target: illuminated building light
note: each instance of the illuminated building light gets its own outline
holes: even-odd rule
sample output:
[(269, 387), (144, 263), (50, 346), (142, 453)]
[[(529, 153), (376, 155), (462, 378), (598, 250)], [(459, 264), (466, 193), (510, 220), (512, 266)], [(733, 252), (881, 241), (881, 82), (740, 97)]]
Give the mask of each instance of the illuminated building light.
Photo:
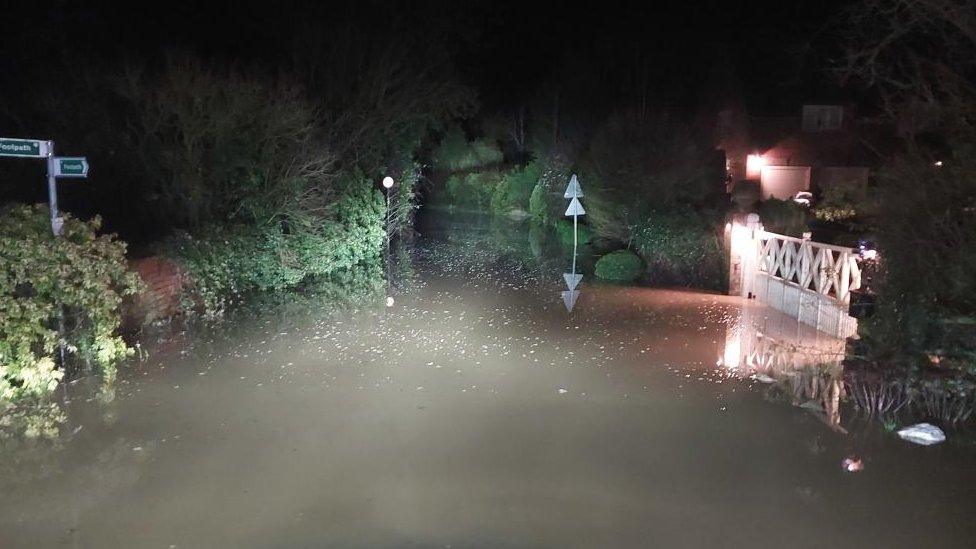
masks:
[(767, 160), (762, 155), (756, 154), (751, 154), (747, 156), (746, 167), (747, 177), (758, 175), (761, 172), (762, 168), (766, 166)]

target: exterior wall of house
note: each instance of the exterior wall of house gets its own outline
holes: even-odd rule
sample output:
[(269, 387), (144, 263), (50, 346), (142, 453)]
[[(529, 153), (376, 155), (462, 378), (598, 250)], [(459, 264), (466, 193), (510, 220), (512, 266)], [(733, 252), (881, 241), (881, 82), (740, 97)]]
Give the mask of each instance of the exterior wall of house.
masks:
[(857, 138), (851, 110), (841, 105), (803, 105), (800, 117), (753, 117), (741, 111), (728, 110), (720, 112), (716, 126), (716, 148), (724, 151), (726, 159), (726, 191), (731, 192), (736, 182), (744, 180), (760, 181), (763, 190), (762, 197), (790, 198), (798, 191), (824, 190), (856, 187), (866, 188), (869, 171), (864, 155), (864, 148)]
[(766, 166), (762, 169), (760, 182), (762, 199), (776, 198), (782, 200), (792, 199), (799, 191), (808, 191), (810, 187), (811, 168), (807, 166)]

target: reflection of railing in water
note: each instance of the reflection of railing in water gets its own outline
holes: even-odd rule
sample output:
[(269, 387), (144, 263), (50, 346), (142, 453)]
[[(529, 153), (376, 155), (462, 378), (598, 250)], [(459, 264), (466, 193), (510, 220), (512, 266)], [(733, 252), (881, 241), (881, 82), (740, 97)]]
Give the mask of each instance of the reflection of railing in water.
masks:
[(831, 428), (843, 432), (841, 425), (840, 403), (845, 393), (842, 362), (845, 346), (845, 340), (826, 336), (780, 313), (753, 306), (744, 306), (738, 320), (727, 328), (726, 341), (719, 365), (743, 378), (750, 377), (776, 384), (791, 400), (793, 404), (823, 414), (822, 418)]

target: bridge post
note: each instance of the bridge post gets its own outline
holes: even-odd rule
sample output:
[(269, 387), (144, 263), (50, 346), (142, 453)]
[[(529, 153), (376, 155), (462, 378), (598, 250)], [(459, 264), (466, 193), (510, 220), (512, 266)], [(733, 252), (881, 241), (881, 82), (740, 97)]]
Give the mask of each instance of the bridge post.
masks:
[(726, 235), (729, 258), (729, 295), (739, 295), (743, 297), (752, 297), (754, 290), (755, 271), (758, 258), (758, 243), (757, 230), (762, 229), (758, 214), (749, 214), (745, 216), (735, 216), (726, 227)]

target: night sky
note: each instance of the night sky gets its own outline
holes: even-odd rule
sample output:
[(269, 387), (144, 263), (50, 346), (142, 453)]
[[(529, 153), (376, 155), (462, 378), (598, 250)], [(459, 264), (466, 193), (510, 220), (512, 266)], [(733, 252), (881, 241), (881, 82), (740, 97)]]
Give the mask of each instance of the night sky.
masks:
[(844, 2), (711, 2), (630, 2), (608, 1), (575, 6), (565, 2), (392, 2), (372, 1), (337, 4), (310, 2), (161, 3), (151, 6), (97, 4), (92, 6), (64, 0), (15, 8), (0, 20), (4, 55), (1, 62), (10, 87), (25, 83), (13, 76), (60, 61), (75, 63), (112, 62), (133, 58), (157, 63), (165, 52), (188, 52), (237, 64), (273, 67), (286, 63), (303, 35), (327, 41), (352, 28), (377, 40), (409, 40), (429, 42), (451, 56), (462, 79), (479, 90), (485, 108), (509, 109), (526, 100), (542, 84), (552, 84), (586, 103), (595, 100), (612, 103), (639, 87), (649, 90), (659, 104), (690, 111), (717, 95), (738, 94), (750, 110), (765, 114), (795, 113), (798, 102), (834, 99), (836, 92), (822, 72), (832, 53), (824, 40), (826, 25), (841, 12)]

